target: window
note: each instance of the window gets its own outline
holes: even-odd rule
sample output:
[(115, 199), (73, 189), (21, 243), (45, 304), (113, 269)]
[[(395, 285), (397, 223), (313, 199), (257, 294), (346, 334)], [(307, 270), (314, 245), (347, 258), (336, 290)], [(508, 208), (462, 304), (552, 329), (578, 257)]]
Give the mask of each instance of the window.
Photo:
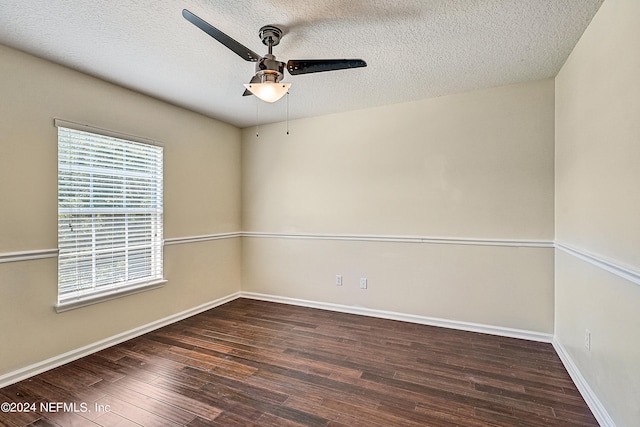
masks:
[(58, 303), (56, 310), (61, 311), (158, 286), (163, 282), (162, 246), (163, 238), (163, 147), (135, 140), (110, 132), (93, 133), (96, 129), (56, 120), (58, 132)]

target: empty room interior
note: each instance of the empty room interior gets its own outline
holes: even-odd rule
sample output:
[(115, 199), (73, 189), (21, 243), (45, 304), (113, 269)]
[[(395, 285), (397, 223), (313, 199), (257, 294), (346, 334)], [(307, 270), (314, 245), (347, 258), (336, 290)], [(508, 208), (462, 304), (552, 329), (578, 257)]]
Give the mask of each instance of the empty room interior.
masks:
[[(1, 425), (398, 425), (523, 426), (564, 425), (639, 426), (640, 416), (640, 0), (447, 1), (443, 0), (301, 2), (273, 0), (154, 2), (48, 2), (4, 0), (0, 4), (0, 390)], [(63, 144), (75, 137), (102, 144), (123, 140), (136, 147), (156, 147), (160, 171), (150, 189), (157, 203), (136, 229), (143, 207), (126, 213), (121, 239), (135, 251), (129, 237), (143, 228), (156, 251), (117, 263), (115, 282), (100, 286), (101, 265), (95, 228), (120, 214), (66, 207), (67, 179), (83, 179), (89, 162), (63, 176)], [(282, 86), (288, 93), (274, 103), (258, 99), (258, 85)], [(154, 275), (130, 280), (139, 271), (122, 272), (149, 260)], [(93, 235), (82, 251), (72, 239), (82, 229)], [(69, 268), (67, 252), (89, 256)], [(88, 288), (68, 283), (71, 276), (89, 280)], [(138, 172), (124, 172), (124, 181), (138, 177)], [(546, 376), (554, 389), (541, 389)]]

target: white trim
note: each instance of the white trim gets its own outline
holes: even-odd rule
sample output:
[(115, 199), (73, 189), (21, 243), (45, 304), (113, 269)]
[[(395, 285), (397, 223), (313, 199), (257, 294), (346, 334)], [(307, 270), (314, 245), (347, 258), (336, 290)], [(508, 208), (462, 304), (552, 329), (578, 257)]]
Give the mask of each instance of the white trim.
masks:
[(421, 243), (421, 238), (414, 236), (395, 236), (373, 235), (344, 235), (322, 234), (305, 234), (283, 233), (261, 232), (242, 232), (243, 237), (258, 238), (291, 239), (314, 240), (330, 240), (353, 241), (389, 242), (414, 243)]
[(164, 240), (164, 245), (172, 245), (190, 243), (194, 243), (208, 241), (226, 239), (242, 237), (244, 233), (240, 232), (231, 232), (227, 233), (224, 233), (205, 235), (194, 236), (178, 238), (170, 238)]
[(462, 237), (458, 238), (434, 237), (422, 236), (401, 236), (379, 235), (358, 235), (326, 234), (305, 234), (283, 233), (257, 232), (242, 232), (242, 237), (265, 238), (294, 239), (323, 240), (363, 241), (382, 242), (419, 243), (442, 244), (469, 245), (496, 246), (525, 247), (531, 247), (554, 248), (553, 241), (526, 240), (508, 239), (488, 239), (466, 238)]
[(240, 292), (232, 294), (184, 311), (113, 336), (85, 346), (28, 366), (12, 372), (0, 376), (0, 388), (4, 387), (57, 367), (136, 337), (216, 307), (236, 299), (240, 296)]
[(570, 355), (561, 343), (554, 337), (552, 344), (567, 371), (596, 419), (601, 427), (617, 427), (608, 413), (606, 409), (586, 380), (573, 360)]
[(54, 249), (35, 250), (16, 252), (4, 253), (0, 253), (0, 263), (6, 263), (13, 262), (34, 260), (50, 258), (56, 258), (58, 255), (58, 248)]
[[(551, 241), (518, 240), (483, 239), (467, 238), (454, 238), (406, 236), (372, 235), (309, 234), (274, 233), (260, 232), (238, 232), (221, 233), (163, 239), (165, 246), (244, 237), (259, 238), (321, 240), (356, 241), (379, 242), (414, 243), (444, 244), (490, 246), (525, 247), (553, 248), (555, 244)], [(46, 249), (7, 253), (0, 253), (0, 263), (32, 260), (46, 258), (54, 258), (58, 256), (58, 249)]]
[(240, 298), (252, 299), (320, 309), (332, 311), (400, 321), (446, 328), (494, 335), (522, 339), (539, 342), (551, 343), (553, 338), (552, 334), (488, 325), (408, 314), (374, 309), (356, 306), (351, 306), (286, 297), (242, 291), (240, 294)]
[(427, 238), (421, 238), (422, 243), (444, 244), (467, 245), (492, 246), (513, 247), (549, 248), (553, 248), (554, 246), (553, 241), (545, 241), (513, 240), (485, 239), (461, 238)]
[(163, 287), (167, 280), (162, 279), (141, 283), (134, 286), (127, 286), (122, 288), (118, 288), (113, 290), (105, 291), (69, 299), (59, 302), (54, 306), (55, 312), (60, 313), (119, 298)]
[(640, 285), (640, 273), (601, 256), (593, 254), (578, 248), (556, 241), (555, 245), (557, 249), (561, 250), (588, 263), (621, 277), (638, 285)]
[(103, 135), (104, 136), (127, 140), (156, 146), (163, 147), (163, 143), (152, 139), (124, 133), (123, 132), (115, 131), (98, 127), (59, 119), (54, 119), (54, 126), (85, 132)]
[[(58, 257), (59, 249), (55, 249), (33, 250), (16, 252), (0, 253), (0, 264), (4, 263), (26, 261)], [(228, 233), (224, 233), (174, 238), (164, 239), (164, 246), (189, 243), (193, 243), (216, 240), (235, 238), (243, 237), (243, 232), (230, 232)]]
[[(563, 242), (516, 240), (497, 240), (462, 238), (421, 237), (414, 236), (348, 235), (297, 234), (250, 232), (230, 232), (214, 234), (164, 239), (164, 245), (174, 245), (244, 237), (261, 238), (326, 240), (385, 242), (416, 243), (470, 245), (493, 246), (526, 247), (555, 248), (634, 283), (640, 285), (640, 272), (603, 257), (569, 245)], [(50, 258), (57, 258), (59, 249), (45, 249), (16, 252), (0, 253), (0, 263), (18, 262)]]

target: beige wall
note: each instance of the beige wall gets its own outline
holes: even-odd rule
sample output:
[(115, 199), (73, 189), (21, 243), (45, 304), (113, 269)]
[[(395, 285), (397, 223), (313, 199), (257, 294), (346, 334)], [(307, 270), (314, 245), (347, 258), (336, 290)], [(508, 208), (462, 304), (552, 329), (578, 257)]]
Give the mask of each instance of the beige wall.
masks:
[[(245, 238), (243, 242), (243, 291), (335, 304), (367, 308), (439, 319), (550, 334), (553, 330), (553, 250), (545, 248), (486, 247), (479, 245), (462, 245), (293, 239)], [(359, 290), (359, 280), (362, 276), (368, 278), (368, 289)], [(343, 286), (335, 286), (335, 274), (343, 275)]]
[[(236, 128), (1, 46), (0, 60), (0, 254), (56, 248), (56, 117), (164, 141), (165, 145), (165, 239), (240, 231), (281, 234), (273, 237), (246, 237), (165, 246), (165, 275), (169, 281), (163, 288), (59, 314), (52, 309), (56, 301), (56, 258), (0, 264), (0, 375), (81, 347), (241, 290), (545, 333), (553, 332), (618, 425), (632, 425), (640, 416), (640, 338), (640, 286), (558, 249), (554, 249), (530, 246), (531, 241), (549, 242), (555, 239), (633, 271), (640, 271), (639, 231), (640, 201), (635, 183), (640, 180), (640, 102), (639, 3), (635, 0), (606, 0), (555, 81), (547, 80), (291, 122), (288, 137), (283, 123), (260, 127), (259, 139), (253, 130)], [(300, 238), (300, 234), (430, 237), (436, 240), (422, 243)], [(583, 348), (584, 329), (592, 331), (592, 351)], [(358, 290), (358, 278), (369, 278), (369, 290)], [(336, 273), (344, 276), (343, 287), (334, 286)], [(437, 239), (461, 239), (455, 244)], [(491, 244), (496, 239), (514, 243)]]
[[(558, 241), (592, 254), (597, 258), (640, 273), (640, 194), (638, 184), (640, 180), (640, 48), (640, 3), (636, 0), (606, 0), (556, 78), (556, 235)], [(617, 425), (622, 426), (637, 425), (640, 413), (640, 286), (563, 252), (556, 254), (556, 338), (566, 349)], [(591, 352), (582, 344), (586, 328), (592, 333)]]
[(243, 230), (249, 231), (407, 235), (516, 239), (553, 239), (553, 79), (413, 102), (295, 121), (291, 122), (288, 137), (282, 123), (260, 127), (257, 139), (253, 128), (243, 130)]
[[(243, 231), (266, 233), (437, 237), (482, 240), (553, 241), (553, 169), (554, 87), (552, 79), (433, 99), (294, 121), (287, 137), (283, 123), (260, 127), (258, 139), (253, 128), (243, 130)], [(447, 244), (326, 241), (272, 238), (248, 238), (243, 241), (243, 290), (248, 291), (363, 307), (548, 333), (553, 331), (553, 249), (545, 248)], [(369, 290), (358, 289), (358, 277), (369, 278)], [(345, 285), (337, 289), (334, 283), (335, 274), (345, 275)]]
[[(8, 48), (0, 45), (0, 254), (57, 248), (57, 131), (52, 122), (56, 118), (87, 124), (162, 141), (165, 145), (164, 211), (166, 239), (240, 231), (240, 131), (236, 128)], [(0, 376), (24, 367), (195, 307), (239, 291), (241, 244), (238, 238), (195, 243), (176, 244), (165, 247), (165, 273), (168, 283), (162, 288), (58, 314), (53, 311), (57, 300), (57, 267), (55, 258), (0, 263)]]

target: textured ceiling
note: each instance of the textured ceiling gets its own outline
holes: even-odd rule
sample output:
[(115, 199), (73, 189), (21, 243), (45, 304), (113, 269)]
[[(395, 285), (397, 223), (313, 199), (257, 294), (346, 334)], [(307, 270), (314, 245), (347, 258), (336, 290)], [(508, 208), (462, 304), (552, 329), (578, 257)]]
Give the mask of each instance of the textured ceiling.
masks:
[(254, 73), (254, 63), (246, 62), (183, 18), (180, 11), (186, 8), (259, 54), (266, 54), (266, 48), (258, 37), (258, 29), (265, 24), (279, 25), (286, 34), (273, 51), (279, 60), (321, 58), (362, 58), (368, 62), (367, 68), (294, 76), (286, 75), (284, 81), (292, 83), (289, 99), (289, 118), (293, 119), (420, 99), (555, 76), (603, 0), (336, 0), (314, 1), (276, 0), (163, 0), (96, 1), (92, 0), (0, 0), (0, 43), (10, 46), (241, 127), (286, 120), (287, 100), (267, 104), (241, 94)]

